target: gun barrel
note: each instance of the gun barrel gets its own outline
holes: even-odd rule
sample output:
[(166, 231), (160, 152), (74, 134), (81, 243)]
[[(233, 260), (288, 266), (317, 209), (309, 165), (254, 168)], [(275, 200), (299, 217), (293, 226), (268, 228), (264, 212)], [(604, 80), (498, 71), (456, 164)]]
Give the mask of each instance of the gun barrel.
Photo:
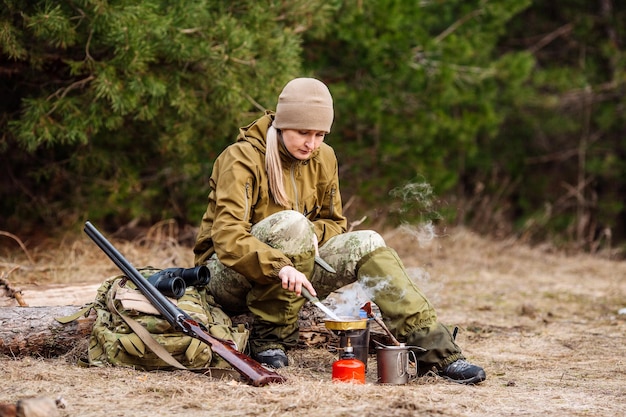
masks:
[(113, 262), (138, 288), (151, 303), (164, 317), (172, 326), (182, 331), (186, 330), (180, 324), (180, 317), (188, 318), (187, 314), (170, 303), (165, 296), (149, 283), (143, 277), (99, 231), (88, 221), (85, 224), (84, 231), (96, 244)]

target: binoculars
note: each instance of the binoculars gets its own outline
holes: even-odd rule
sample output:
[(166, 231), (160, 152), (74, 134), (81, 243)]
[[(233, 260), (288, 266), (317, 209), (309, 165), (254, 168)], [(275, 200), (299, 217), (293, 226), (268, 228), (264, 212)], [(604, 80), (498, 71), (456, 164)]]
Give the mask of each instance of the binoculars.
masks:
[(203, 265), (192, 268), (168, 268), (154, 274), (147, 279), (150, 283), (160, 291), (163, 295), (177, 299), (183, 296), (188, 286), (200, 287), (208, 285), (210, 281), (210, 273), (207, 267)]

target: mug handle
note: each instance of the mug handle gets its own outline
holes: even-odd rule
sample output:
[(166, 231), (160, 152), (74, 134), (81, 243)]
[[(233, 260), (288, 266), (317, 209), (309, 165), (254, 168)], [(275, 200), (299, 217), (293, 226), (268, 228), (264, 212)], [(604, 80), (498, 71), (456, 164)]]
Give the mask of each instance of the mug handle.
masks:
[[(406, 368), (410, 378), (412, 379), (416, 379), (418, 374), (417, 367), (417, 361), (415, 353), (412, 349), (407, 352), (407, 366)], [(412, 356), (415, 367), (414, 371), (412, 374), (409, 370), (409, 364), (411, 357)]]

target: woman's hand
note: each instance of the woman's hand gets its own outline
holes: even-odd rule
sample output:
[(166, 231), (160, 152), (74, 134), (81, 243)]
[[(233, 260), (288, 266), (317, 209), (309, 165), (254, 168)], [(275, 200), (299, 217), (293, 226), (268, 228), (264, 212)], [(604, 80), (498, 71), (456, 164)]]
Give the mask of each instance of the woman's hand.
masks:
[(292, 266), (284, 266), (279, 272), (278, 277), (281, 279), (283, 288), (294, 292), (298, 295), (301, 295), (302, 287), (305, 287), (314, 297), (317, 295), (313, 287), (305, 275)]

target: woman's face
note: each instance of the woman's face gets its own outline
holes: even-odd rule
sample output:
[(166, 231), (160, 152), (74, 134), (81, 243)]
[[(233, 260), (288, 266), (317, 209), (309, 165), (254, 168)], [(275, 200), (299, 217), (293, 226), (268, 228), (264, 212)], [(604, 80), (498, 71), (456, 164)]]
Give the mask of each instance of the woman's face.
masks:
[(309, 159), (314, 151), (318, 149), (324, 140), (325, 135), (324, 131), (303, 130), (287, 129), (282, 129), (282, 135), (283, 141), (286, 148), (291, 155), (300, 160), (305, 160)]

